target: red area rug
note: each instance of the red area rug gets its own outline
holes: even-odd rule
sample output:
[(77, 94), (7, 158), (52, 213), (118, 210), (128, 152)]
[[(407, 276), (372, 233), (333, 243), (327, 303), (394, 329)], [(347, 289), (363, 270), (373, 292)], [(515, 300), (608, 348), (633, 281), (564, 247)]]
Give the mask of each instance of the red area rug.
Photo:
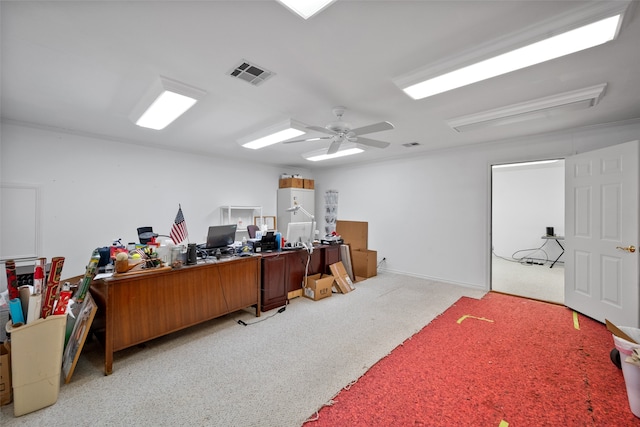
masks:
[(481, 301), (463, 297), (445, 312), (375, 365), (355, 383), (335, 396), (331, 404), (322, 408), (304, 426), (612, 426), (627, 426), (640, 425), (640, 420), (630, 412), (622, 372), (611, 363), (609, 353), (614, 346), (612, 337), (604, 325), (584, 316), (562, 306), (489, 292)]

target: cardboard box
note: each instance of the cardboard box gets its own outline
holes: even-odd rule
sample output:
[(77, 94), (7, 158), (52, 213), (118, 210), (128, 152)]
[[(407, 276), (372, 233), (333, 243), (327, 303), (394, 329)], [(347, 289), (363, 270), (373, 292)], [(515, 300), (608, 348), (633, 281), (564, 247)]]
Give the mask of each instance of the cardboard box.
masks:
[(5, 341), (4, 344), (0, 343), (0, 406), (8, 404), (12, 401), (12, 386), (11, 375), (10, 352), (10, 347), (8, 341)]
[(306, 189), (314, 189), (315, 184), (313, 179), (304, 179), (303, 182), (303, 188)]
[(369, 250), (364, 250), (354, 250), (351, 252), (353, 269), (356, 277), (369, 278), (377, 275), (377, 251)]
[(334, 277), (330, 275), (315, 274), (307, 277), (303, 291), (304, 292), (304, 296), (315, 301), (332, 296), (332, 288), (334, 281)]
[(279, 181), (279, 188), (303, 188), (304, 184), (304, 180), (301, 178), (281, 178)]
[(39, 319), (19, 327), (7, 327), (7, 332), (11, 334), (11, 356), (14, 417), (18, 417), (56, 403), (59, 394), (62, 360), (64, 345), (67, 315), (51, 315), (44, 319)]
[(336, 288), (338, 292), (345, 294), (355, 289), (354, 285), (345, 268), (342, 262), (338, 262), (330, 265), (330, 269), (334, 278), (336, 284)]
[(336, 231), (342, 238), (345, 244), (349, 244), (352, 250), (368, 249), (368, 223), (359, 221), (350, 221), (336, 220)]

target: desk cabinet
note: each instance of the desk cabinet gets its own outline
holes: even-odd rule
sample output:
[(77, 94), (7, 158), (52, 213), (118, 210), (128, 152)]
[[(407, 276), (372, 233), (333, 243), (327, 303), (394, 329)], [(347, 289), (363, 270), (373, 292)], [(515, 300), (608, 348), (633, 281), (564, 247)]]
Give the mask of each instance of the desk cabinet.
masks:
[(261, 273), (262, 271), (262, 284), (261, 293), (262, 311), (266, 311), (283, 306), (287, 303), (287, 258), (286, 253), (272, 253), (263, 255)]
[(292, 252), (289, 258), (288, 269), (288, 292), (294, 292), (302, 288), (307, 262), (309, 262), (308, 271), (308, 275), (316, 274), (323, 272), (323, 257), (324, 247), (316, 247), (310, 257), (306, 250), (300, 250)]
[(331, 274), (329, 266), (340, 261), (340, 245), (328, 245), (323, 247), (323, 268), (324, 266), (323, 273), (326, 274)]
[[(308, 256), (307, 250), (296, 250), (270, 253), (263, 253), (262, 258), (261, 310), (266, 311), (283, 306), (287, 302), (289, 293), (301, 290)], [(308, 275), (320, 273), (330, 274), (329, 265), (339, 261), (340, 257), (339, 246), (320, 246), (315, 248), (309, 261)]]
[(247, 307), (256, 306), (256, 316), (260, 315), (260, 299), (261, 257), (253, 256), (183, 267), (179, 269), (103, 279), (92, 282), (91, 292), (98, 306), (98, 323), (104, 324), (103, 339), (105, 354), (105, 374), (111, 374), (114, 352)]

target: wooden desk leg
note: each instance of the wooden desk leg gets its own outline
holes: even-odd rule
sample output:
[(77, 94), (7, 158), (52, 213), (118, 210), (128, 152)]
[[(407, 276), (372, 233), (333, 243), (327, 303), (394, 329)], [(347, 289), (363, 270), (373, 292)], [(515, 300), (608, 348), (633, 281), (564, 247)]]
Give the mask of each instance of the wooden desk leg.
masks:
[(110, 301), (112, 301), (111, 295), (111, 287), (109, 288), (107, 299), (105, 306), (107, 307), (105, 315), (105, 336), (104, 340), (105, 350), (105, 366), (104, 370), (106, 375), (111, 375), (113, 366), (113, 328), (114, 316), (113, 307), (110, 306)]
[(257, 303), (255, 307), (256, 307), (256, 317), (260, 317), (261, 313), (261, 292), (262, 288), (261, 279), (262, 276), (261, 271), (261, 264), (262, 264), (261, 260), (258, 260), (257, 265), (257, 273), (255, 279), (255, 280), (257, 284)]

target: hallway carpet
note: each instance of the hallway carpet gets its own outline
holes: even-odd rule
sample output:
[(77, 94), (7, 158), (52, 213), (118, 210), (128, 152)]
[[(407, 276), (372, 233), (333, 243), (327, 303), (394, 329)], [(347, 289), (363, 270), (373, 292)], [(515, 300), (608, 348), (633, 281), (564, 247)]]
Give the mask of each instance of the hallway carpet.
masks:
[(375, 365), (355, 383), (343, 390), (330, 402), (304, 424), (309, 427), (345, 425), (354, 426), (565, 426), (628, 426), (640, 424), (629, 408), (622, 372), (611, 363), (608, 352), (614, 347), (611, 335), (602, 324), (562, 306), (489, 292), (481, 301), (463, 297), (445, 312)]

